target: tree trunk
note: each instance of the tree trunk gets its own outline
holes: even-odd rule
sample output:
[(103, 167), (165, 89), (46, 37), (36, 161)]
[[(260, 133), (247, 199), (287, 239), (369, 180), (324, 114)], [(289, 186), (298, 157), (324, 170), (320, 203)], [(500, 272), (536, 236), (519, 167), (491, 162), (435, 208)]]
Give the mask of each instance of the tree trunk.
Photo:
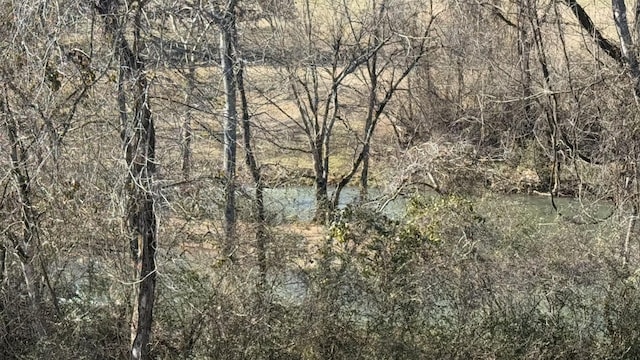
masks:
[(640, 98), (640, 70), (631, 35), (629, 28), (626, 11), (626, 5), (624, 0), (612, 0), (612, 7), (614, 20), (620, 41), (620, 48), (626, 64), (629, 68), (634, 87), (634, 92), (636, 99)]
[(314, 183), (316, 206), (316, 212), (314, 218), (314, 222), (319, 223), (326, 223), (326, 222), (331, 211), (330, 203), (328, 195), (328, 182), (326, 169), (324, 165), (324, 158), (322, 149), (322, 145), (315, 145), (315, 149), (312, 149), (313, 153), (314, 167)]
[(185, 101), (188, 107), (183, 122), (181, 132), (182, 171), (183, 176), (186, 181), (190, 178), (192, 164), (192, 156), (191, 145), (193, 136), (192, 131), (192, 116), (191, 103), (195, 86), (195, 69), (193, 66), (193, 58), (191, 58), (191, 62), (187, 77), (187, 92)]
[(156, 272), (155, 255), (157, 246), (156, 227), (156, 219), (154, 209), (154, 199), (152, 189), (155, 155), (155, 132), (148, 101), (148, 86), (144, 72), (144, 66), (140, 59), (135, 59), (139, 64), (134, 95), (136, 100), (134, 120), (135, 130), (134, 140), (127, 145), (127, 163), (132, 175), (128, 178), (129, 198), (129, 224), (132, 236), (138, 239), (134, 255), (135, 268), (138, 275), (139, 286), (137, 312), (138, 317), (135, 336), (132, 347), (131, 359), (148, 359), (156, 279)]
[(530, 61), (532, 47), (531, 38), (527, 30), (528, 26), (527, 18), (528, 14), (525, 8), (527, 5), (525, 1), (521, 1), (518, 6), (518, 52), (520, 59), (520, 77), (522, 89), (522, 95), (524, 118), (524, 126), (520, 129), (517, 140), (520, 146), (526, 146), (525, 140), (532, 134), (535, 120), (535, 115), (532, 110), (533, 106), (532, 93), (532, 78), (531, 59)]
[(622, 54), (633, 75), (636, 76), (638, 73), (638, 65), (636, 55), (633, 48), (633, 42), (628, 23), (626, 5), (624, 0), (612, 0), (612, 8), (614, 21), (620, 42)]
[[(149, 85), (146, 77), (145, 64), (140, 55), (140, 31), (143, 2), (138, 2), (135, 17), (135, 29), (133, 35), (133, 49), (124, 35), (125, 27), (118, 17), (118, 3), (113, 0), (103, 0), (97, 4), (98, 11), (105, 19), (105, 30), (112, 37), (115, 51), (120, 61), (118, 92), (118, 100), (122, 127), (121, 132), (127, 168), (126, 186), (127, 200), (126, 216), (128, 228), (128, 236), (138, 287), (135, 296), (137, 303), (132, 315), (132, 337), (131, 360), (149, 359), (152, 319), (155, 296), (156, 274), (155, 258), (157, 245), (156, 218), (154, 208), (153, 183), (153, 174), (155, 170), (155, 129), (149, 102)], [(134, 114), (131, 120), (127, 113), (127, 80), (133, 81), (132, 95)]]
[(133, 120), (134, 139), (126, 144), (127, 164), (131, 174), (128, 178), (129, 200), (128, 215), (131, 239), (137, 239), (133, 254), (136, 272), (138, 273), (139, 289), (137, 300), (137, 312), (138, 316), (134, 341), (132, 346), (131, 359), (148, 359), (156, 278), (155, 252), (157, 247), (156, 226), (156, 219), (154, 209), (154, 199), (152, 190), (155, 167), (155, 130), (148, 101), (148, 86), (142, 61), (137, 55), (135, 60), (137, 64), (135, 76), (136, 82), (134, 91), (135, 105), (135, 112)]
[(533, 39), (538, 56), (538, 60), (543, 76), (543, 84), (546, 95), (546, 101), (541, 103), (544, 109), (547, 120), (551, 153), (551, 163), (547, 159), (545, 167), (551, 167), (551, 173), (549, 181), (549, 188), (551, 204), (555, 211), (558, 212), (555, 199), (558, 194), (560, 182), (560, 178), (561, 160), (559, 156), (559, 149), (558, 144), (561, 137), (561, 129), (559, 125), (558, 104), (558, 94), (552, 89), (551, 73), (541, 31), (540, 21), (535, 0), (528, 5), (529, 16), (529, 20), (532, 31)]
[(363, 201), (367, 200), (369, 186), (368, 182), (369, 170), (369, 162), (370, 146), (369, 144), (365, 144), (362, 149), (364, 157), (362, 163), (362, 170), (360, 178), (360, 200)]
[[(378, 80), (378, 68), (377, 70), (378, 53), (376, 52), (367, 63), (367, 71), (370, 83), (369, 95), (367, 113), (364, 129), (364, 144), (361, 152), (362, 158), (362, 170), (360, 178), (360, 196), (361, 200), (365, 200), (368, 192), (369, 154), (370, 154), (370, 140), (367, 136), (374, 126), (374, 121), (378, 122), (374, 117), (377, 104)], [(378, 41), (379, 35), (379, 29), (375, 28), (374, 33), (375, 41)]]
[(133, 342), (131, 354), (131, 360), (148, 359), (152, 327), (154, 299), (156, 280), (156, 271), (155, 256), (157, 243), (156, 242), (156, 221), (154, 211), (154, 202), (153, 195), (145, 190), (143, 199), (140, 199), (142, 207), (136, 215), (139, 222), (139, 228), (142, 248), (141, 251), (141, 258), (136, 261), (141, 264), (139, 292), (137, 310), (138, 318), (136, 335)]
[[(256, 226), (256, 244), (258, 267), (259, 272), (258, 289), (259, 296), (263, 296), (266, 289), (267, 277), (267, 266), (266, 253), (267, 249), (266, 218), (264, 204), (264, 186), (253, 148), (252, 143), (251, 127), (250, 116), (244, 82), (244, 66), (241, 58), (239, 60), (236, 78), (238, 90), (240, 97), (242, 116), (243, 142), (245, 153), (245, 161), (255, 185), (255, 192), (254, 207)], [(234, 31), (234, 45), (236, 56), (240, 53), (237, 36)]]
[(4, 292), (6, 288), (7, 283), (6, 262), (7, 250), (4, 244), (0, 244), (0, 291)]
[(224, 225), (225, 241), (225, 256), (232, 258), (235, 251), (235, 236), (236, 218), (235, 195), (236, 152), (237, 130), (236, 85), (236, 80), (234, 67), (235, 59), (233, 48), (233, 32), (235, 28), (235, 24), (234, 5), (225, 12), (220, 25), (220, 53), (222, 64), (224, 87), (226, 100), (225, 101), (224, 124), (224, 163), (225, 185), (224, 191), (225, 197)]
[(578, 0), (564, 0), (565, 4), (569, 7), (582, 27), (586, 32), (586, 34), (590, 35), (596, 43), (603, 51), (620, 65), (624, 64), (624, 60), (620, 49), (614, 44), (603, 36), (601, 32), (596, 28), (593, 22), (582, 6), (576, 2)]

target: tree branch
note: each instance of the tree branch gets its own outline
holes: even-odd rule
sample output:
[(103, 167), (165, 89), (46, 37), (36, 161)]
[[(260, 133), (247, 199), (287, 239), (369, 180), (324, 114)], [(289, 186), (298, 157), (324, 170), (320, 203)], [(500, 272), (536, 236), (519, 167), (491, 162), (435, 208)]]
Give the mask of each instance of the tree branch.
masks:
[(622, 53), (619, 47), (604, 37), (600, 31), (595, 26), (589, 15), (585, 11), (583, 7), (577, 3), (577, 0), (562, 0), (571, 10), (576, 17), (583, 29), (585, 29), (597, 44), (603, 51), (620, 65), (624, 65), (624, 61)]

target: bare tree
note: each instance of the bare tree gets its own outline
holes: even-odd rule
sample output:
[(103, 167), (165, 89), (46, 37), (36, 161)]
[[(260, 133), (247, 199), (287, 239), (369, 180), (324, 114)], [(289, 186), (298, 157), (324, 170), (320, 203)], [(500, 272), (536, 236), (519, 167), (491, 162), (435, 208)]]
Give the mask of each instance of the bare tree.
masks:
[(29, 160), (28, 147), (22, 139), (22, 135), (18, 131), (18, 125), (14, 114), (9, 106), (8, 87), (5, 83), (0, 104), (0, 112), (2, 116), (3, 124), (10, 148), (10, 155), (11, 173), (16, 194), (17, 211), (20, 215), (18, 224), (21, 231), (16, 231), (10, 227), (4, 230), (4, 235), (8, 237), (17, 252), (21, 264), (25, 287), (30, 300), (32, 309), (35, 315), (34, 330), (40, 336), (45, 336), (45, 329), (42, 323), (41, 304), (37, 271), (37, 263), (36, 250), (40, 242), (40, 231), (37, 211), (33, 208), (32, 199), (31, 180), (28, 166)]
[[(240, 99), (242, 119), (243, 143), (245, 154), (245, 162), (248, 168), (255, 186), (255, 195), (254, 204), (255, 220), (257, 224), (256, 237), (256, 245), (259, 273), (259, 281), (258, 286), (259, 294), (262, 294), (266, 285), (267, 265), (266, 253), (267, 249), (266, 216), (264, 202), (264, 185), (259, 165), (256, 156), (253, 145), (251, 116), (244, 81), (244, 72), (245, 66), (242, 58), (238, 55), (238, 67), (236, 77), (237, 86)], [(234, 35), (234, 46), (237, 55), (242, 53), (239, 49), (240, 45), (238, 41), (237, 34)]]
[(210, 21), (214, 22), (219, 27), (219, 51), (224, 89), (225, 103), (223, 115), (223, 150), (224, 158), (223, 162), (224, 180), (224, 223), (225, 245), (225, 255), (232, 258), (236, 249), (236, 201), (235, 197), (236, 187), (236, 175), (237, 131), (238, 123), (236, 71), (237, 56), (235, 52), (234, 43), (236, 28), (236, 15), (238, 0), (229, 0), (222, 6), (211, 11), (204, 8), (200, 8)]
[[(394, 33), (399, 26), (394, 21), (404, 22), (403, 32), (398, 32), (396, 38), (388, 40), (388, 44), (376, 51), (366, 62), (366, 69), (359, 71), (363, 81), (368, 87), (366, 111), (362, 135), (358, 136), (361, 145), (356, 152), (355, 159), (349, 172), (342, 176), (332, 197), (332, 208), (337, 207), (340, 199), (341, 192), (349, 183), (357, 171), (361, 168), (360, 182), (361, 196), (365, 199), (368, 189), (369, 163), (371, 142), (378, 123), (385, 112), (387, 106), (410, 74), (427, 54), (429, 50), (431, 26), (436, 18), (431, 8), (425, 25), (407, 22), (416, 16), (406, 18), (387, 11), (390, 5), (386, 0), (378, 4), (375, 0), (371, 4), (371, 10), (370, 27), (366, 36), (369, 47), (373, 47), (383, 38), (382, 33)], [(356, 31), (353, 26), (353, 21), (350, 21), (352, 32)]]
[[(58, 43), (70, 19), (60, 9), (68, 3), (50, 3), (36, 1), (24, 4), (8, 3), (0, 4), (0, 16), (4, 19), (0, 29), (5, 39), (0, 47), (0, 55), (3, 59), (0, 70), (0, 141), (3, 150), (0, 165), (4, 174), (0, 184), (0, 272), (0, 292), (4, 293), (9, 283), (20, 284), (14, 289), (27, 296), (29, 307), (29, 331), (37, 338), (48, 334), (47, 313), (60, 317), (59, 297), (51, 277), (50, 265), (57, 260), (44, 251), (45, 244), (55, 241), (57, 246), (64, 247), (63, 243), (51, 237), (51, 224), (47, 219), (55, 205), (51, 195), (59, 189), (60, 162), (69, 131), (76, 123), (75, 117), (95, 79), (89, 63), (80, 61), (76, 55), (83, 52)], [(83, 75), (80, 81), (73, 70), (79, 70)]]
[[(619, 162), (622, 170), (618, 177), (625, 181), (619, 182), (618, 190), (619, 195), (614, 197), (620, 210), (625, 208), (624, 202), (628, 204), (631, 209), (626, 234), (623, 240), (622, 251), (623, 264), (629, 263), (629, 245), (631, 237), (635, 230), (640, 207), (640, 197), (638, 196), (640, 187), (640, 171), (636, 165), (640, 156), (636, 144), (636, 136), (634, 130), (636, 120), (623, 118), (613, 125), (615, 132), (606, 158), (599, 161), (603, 163), (614, 163)], [(618, 36), (618, 44), (606, 38), (596, 26), (589, 15), (581, 5), (575, 0), (565, 0), (564, 3), (569, 7), (581, 26), (601, 50), (624, 69), (629, 76), (635, 101), (633, 113), (637, 113), (638, 99), (640, 95), (640, 74), (637, 49), (630, 29), (625, 0), (612, 0), (611, 5), (614, 23)], [(635, 19), (635, 42), (640, 41), (638, 22), (639, 10), (636, 4)], [(582, 157), (586, 160), (596, 162), (596, 160)]]
[(236, 95), (237, 89), (235, 68), (236, 60), (234, 49), (234, 36), (236, 29), (236, 10), (237, 0), (230, 0), (226, 5), (223, 13), (218, 15), (218, 20), (220, 31), (220, 53), (222, 66), (225, 95), (225, 105), (223, 130), (224, 134), (224, 164), (225, 186), (225, 221), (224, 226), (226, 246), (226, 255), (232, 257), (235, 250), (236, 209), (235, 198), (237, 131), (237, 110)]
[[(110, 36), (119, 61), (118, 98), (121, 122), (121, 138), (125, 153), (127, 168), (126, 185), (128, 201), (126, 215), (128, 227), (128, 238), (134, 263), (136, 284), (139, 288), (136, 295), (137, 308), (134, 309), (132, 321), (132, 338), (131, 359), (148, 359), (149, 355), (156, 281), (156, 270), (157, 228), (153, 188), (153, 174), (155, 170), (155, 129), (149, 102), (149, 83), (146, 76), (145, 62), (141, 55), (142, 44), (140, 35), (145, 2), (136, 1), (133, 22), (133, 47), (129, 43), (126, 35), (128, 18), (122, 14), (117, 1), (103, 0), (97, 4), (97, 10), (104, 18), (105, 30)], [(134, 112), (131, 118), (127, 111), (129, 101)]]
[[(315, 221), (324, 222), (338, 203), (341, 191), (352, 179), (358, 171), (362, 171), (361, 180), (363, 187), (368, 187), (369, 155), (372, 138), (379, 120), (384, 113), (386, 107), (408, 75), (427, 52), (428, 42), (427, 35), (431, 17), (423, 12), (407, 13), (392, 11), (399, 4), (387, 2), (373, 2), (366, 4), (366, 11), (354, 11), (349, 3), (329, 3), (327, 9), (307, 1), (301, 4), (301, 18), (284, 22), (274, 29), (274, 34), (282, 34), (277, 46), (286, 49), (282, 59), (283, 75), (297, 112), (292, 114), (272, 97), (266, 99), (291, 123), (291, 127), (304, 134), (306, 144), (302, 147), (288, 147), (288, 149), (308, 153), (312, 164), (316, 206)], [(354, 151), (352, 167), (338, 180), (338, 190), (330, 194), (329, 190), (332, 156), (338, 151), (334, 137), (336, 127), (344, 127), (349, 133), (349, 138), (357, 144)], [(336, 16), (327, 24), (320, 22), (316, 13), (329, 10)], [(402, 23), (420, 17), (420, 26), (407, 28)], [(352, 131), (361, 118), (364, 123), (359, 131)], [(365, 105), (354, 103), (354, 99), (367, 98)]]

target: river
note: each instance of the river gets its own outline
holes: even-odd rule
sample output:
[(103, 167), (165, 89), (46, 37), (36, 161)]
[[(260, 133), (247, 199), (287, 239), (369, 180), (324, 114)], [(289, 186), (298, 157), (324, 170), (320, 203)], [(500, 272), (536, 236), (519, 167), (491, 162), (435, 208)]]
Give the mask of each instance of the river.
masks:
[[(494, 201), (501, 201), (507, 209), (511, 208), (516, 209), (527, 208), (532, 215), (536, 217), (542, 222), (552, 222), (557, 219), (558, 213), (570, 219), (576, 219), (581, 216), (600, 218), (608, 216), (611, 212), (611, 203), (601, 201), (593, 204), (574, 198), (555, 198), (555, 202), (558, 212), (553, 208), (550, 197), (542, 195), (510, 194), (499, 195), (491, 195)], [(313, 218), (315, 209), (315, 192), (312, 186), (296, 186), (283, 188), (265, 188), (265, 205), (267, 212), (276, 217), (275, 220), (288, 222), (297, 221), (309, 221)], [(401, 195), (388, 202), (381, 212), (394, 219), (401, 219), (406, 212), (409, 202), (409, 198)], [(389, 200), (390, 196), (383, 189), (373, 188), (369, 190), (369, 198), (363, 205), (376, 209)], [(359, 196), (359, 189), (355, 187), (348, 187), (342, 190), (339, 208), (343, 208), (347, 205), (357, 203)], [(421, 196), (434, 197), (439, 196), (434, 192), (426, 192)], [(478, 202), (482, 208), (482, 201), (476, 197), (470, 197), (474, 202)], [(331, 188), (328, 193), (330, 198), (335, 189)]]

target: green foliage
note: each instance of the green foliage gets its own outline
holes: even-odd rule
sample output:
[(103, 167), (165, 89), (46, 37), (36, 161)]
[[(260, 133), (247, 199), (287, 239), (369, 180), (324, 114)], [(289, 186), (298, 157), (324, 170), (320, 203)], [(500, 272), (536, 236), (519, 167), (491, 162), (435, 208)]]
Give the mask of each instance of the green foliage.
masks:
[(473, 202), (467, 198), (457, 195), (447, 195), (433, 198), (415, 197), (412, 198), (407, 211), (407, 216), (408, 220), (406, 230), (410, 233), (415, 233), (420, 236), (428, 238), (433, 242), (454, 241), (461, 237), (467, 237), (472, 236), (478, 225), (484, 223), (484, 219), (474, 211)]
[[(325, 245), (323, 253), (323, 264), (317, 270), (317, 277), (324, 279), (323, 286), (319, 289), (317, 302), (324, 301), (340, 305), (344, 319), (351, 319), (358, 325), (352, 331), (368, 334), (370, 345), (366, 346), (378, 358), (424, 358), (437, 349), (431, 346), (448, 340), (455, 328), (457, 314), (453, 312), (455, 300), (447, 297), (446, 292), (457, 286), (467, 286), (470, 292), (477, 291), (472, 284), (463, 285), (470, 252), (461, 251), (460, 245), (471, 248), (476, 246), (468, 242), (469, 238), (482, 234), (484, 221), (475, 211), (471, 201), (462, 197), (453, 195), (434, 199), (413, 199), (406, 220), (396, 221), (365, 208), (350, 207), (340, 212), (329, 228), (330, 239)], [(328, 299), (319, 294), (336, 294)], [(448, 278), (453, 279), (454, 284), (449, 283)], [(351, 322), (348, 327), (354, 328)]]
[[(525, 212), (516, 204), (491, 197), (473, 200), (459, 196), (447, 196), (431, 199), (417, 198), (412, 201), (408, 215), (403, 221), (395, 221), (364, 208), (348, 208), (339, 213), (329, 229), (330, 237), (323, 249), (323, 262), (315, 271), (310, 285), (319, 284), (312, 297), (313, 304), (325, 304), (311, 310), (332, 315), (318, 326), (327, 328), (322, 334), (349, 333), (350, 337), (323, 337), (334, 345), (358, 349), (364, 358), (418, 358), (449, 359), (474, 358), (524, 358), (585, 359), (605, 357), (611, 352), (623, 358), (635, 358), (636, 320), (634, 316), (622, 316), (627, 311), (638, 313), (636, 277), (620, 274), (613, 265), (612, 247), (597, 244), (597, 236), (590, 228), (560, 223), (550, 232), (548, 225), (540, 226), (541, 218)], [(327, 354), (317, 350), (311, 358), (326, 358)], [(582, 238), (585, 234), (596, 235), (593, 241)], [(602, 228), (609, 236), (618, 230)], [(362, 333), (367, 335), (367, 344), (362, 343)]]

